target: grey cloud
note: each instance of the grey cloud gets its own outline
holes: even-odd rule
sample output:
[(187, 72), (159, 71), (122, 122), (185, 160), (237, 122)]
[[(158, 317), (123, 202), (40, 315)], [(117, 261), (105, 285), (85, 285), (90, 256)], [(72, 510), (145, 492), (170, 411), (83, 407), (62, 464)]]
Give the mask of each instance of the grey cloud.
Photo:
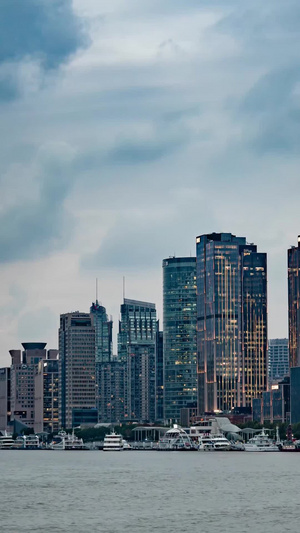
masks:
[(81, 46), (86, 43), (82, 25), (80, 21), (74, 14), (71, 0), (53, 0), (46, 2), (39, 0), (1, 0), (0, 35), (0, 62), (15, 60), (19, 61), (27, 56), (37, 57), (43, 64), (45, 68), (56, 68)]
[(107, 158), (108, 162), (115, 164), (145, 164), (171, 154), (180, 146), (185, 142), (185, 139), (176, 139), (162, 140), (154, 138), (155, 139), (146, 140), (142, 141), (136, 140), (136, 142), (128, 141), (124, 141), (119, 144), (108, 153)]
[(250, 131), (254, 129), (254, 133), (250, 134), (249, 139), (250, 145), (261, 154), (271, 152), (279, 154), (283, 152), (299, 154), (300, 142), (300, 116), (299, 95), (300, 69), (295, 65), (291, 68), (287, 68), (272, 72), (262, 77), (254, 87), (249, 91), (241, 105), (240, 111), (245, 114), (247, 119), (251, 125)]
[[(20, 315), (17, 326), (17, 334), (21, 342), (40, 342), (38, 341), (48, 342), (48, 338), (53, 336), (53, 331), (58, 330), (58, 317), (49, 307), (42, 307), (34, 311), (27, 311)], [(54, 349), (57, 347), (57, 343), (55, 346), (48, 345), (46, 349)]]
[[(70, 161), (62, 159), (61, 154), (53, 152), (48, 154), (47, 158), (42, 157), (34, 172), (38, 174), (36, 178), (39, 192), (37, 198), (33, 191), (32, 200), (28, 200), (21, 204), (14, 205), (3, 211), (0, 216), (0, 263), (20, 260), (32, 260), (40, 257), (61, 246), (66, 243), (69, 237), (72, 218), (66, 214), (64, 202), (72, 186)], [(24, 187), (28, 187), (28, 183), (24, 183)]]
[(42, 71), (54, 69), (67, 60), (81, 47), (87, 45), (88, 41), (87, 36), (81, 20), (74, 13), (71, 0), (53, 0), (46, 2), (39, 0), (1, 0), (0, 33), (0, 99), (5, 101), (14, 98), (23, 92), (22, 86), (27, 80), (22, 79), (22, 70), (21, 66), (23, 61), (32, 61), (37, 62)]
[[(121, 272), (136, 272), (147, 271), (160, 268), (162, 259), (171, 255), (188, 255), (195, 252), (195, 242), (196, 234), (208, 231), (216, 224), (216, 215), (209, 205), (209, 197), (198, 189), (190, 189), (182, 187), (175, 190), (168, 197), (162, 206), (153, 204), (146, 209), (134, 211), (130, 211), (120, 214), (116, 222), (104, 238), (99, 249), (94, 252), (83, 257), (81, 265), (84, 270), (115, 270)], [(155, 192), (159, 195), (159, 189)], [(177, 224), (180, 217), (180, 225)]]

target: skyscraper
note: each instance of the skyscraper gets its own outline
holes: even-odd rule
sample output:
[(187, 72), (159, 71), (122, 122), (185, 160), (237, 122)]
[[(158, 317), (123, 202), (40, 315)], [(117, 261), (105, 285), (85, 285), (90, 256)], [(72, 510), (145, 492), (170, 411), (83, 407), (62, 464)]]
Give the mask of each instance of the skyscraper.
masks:
[(118, 357), (119, 361), (124, 362), (126, 370), (125, 383), (125, 414), (128, 419), (133, 420), (155, 421), (155, 362), (156, 340), (156, 313), (155, 304), (136, 300), (124, 299), (121, 309), (121, 319), (119, 323), (118, 348)]
[(288, 339), (284, 338), (285, 339), (270, 339), (268, 347), (268, 370), (269, 380), (273, 381), (282, 379), (289, 374), (289, 358)]
[(163, 343), (164, 365), (164, 415), (166, 419), (180, 420), (180, 409), (197, 400), (197, 360), (196, 337), (196, 257), (184, 257), (180, 258), (172, 257), (163, 261)]
[(125, 381), (126, 371), (125, 363), (114, 360), (106, 363), (97, 363), (96, 366), (98, 393), (98, 416), (99, 422), (108, 423), (119, 423), (125, 420)]
[(38, 433), (46, 431), (50, 432), (56, 432), (59, 428), (59, 406), (58, 402), (59, 388), (59, 371), (58, 350), (48, 350), (48, 358), (40, 360), (35, 370), (34, 387), (35, 411), (34, 430)]
[(288, 307), (289, 329), (289, 349), (290, 365), (291, 367), (300, 366), (300, 236), (298, 236), (298, 247), (292, 246), (288, 251)]
[(105, 307), (98, 303), (98, 299), (96, 302), (91, 305), (90, 312), (94, 318), (95, 335), (96, 353), (96, 363), (108, 362), (111, 360), (112, 352), (112, 330), (113, 324), (112, 320), (109, 320), (106, 311)]
[(257, 247), (253, 244), (247, 244), (245, 237), (237, 237), (229, 233), (213, 233), (197, 237), (197, 340), (198, 362), (198, 407), (200, 413), (217, 410), (227, 411), (239, 406), (250, 407), (253, 399), (259, 397), (267, 387), (267, 265), (266, 254), (257, 252)]
[(62, 314), (60, 317), (59, 340), (59, 416), (60, 426), (64, 428), (70, 428), (83, 423), (97, 423), (98, 417), (96, 406), (95, 356), (95, 328), (93, 322), (93, 315), (77, 312)]

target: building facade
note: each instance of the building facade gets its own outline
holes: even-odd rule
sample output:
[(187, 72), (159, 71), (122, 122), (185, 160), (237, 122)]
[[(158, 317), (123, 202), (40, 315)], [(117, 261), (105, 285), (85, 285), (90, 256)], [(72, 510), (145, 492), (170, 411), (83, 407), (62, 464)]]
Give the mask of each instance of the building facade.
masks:
[(247, 243), (245, 237), (237, 237), (229, 233), (212, 233), (197, 237), (197, 341), (198, 363), (198, 407), (200, 413), (215, 411), (228, 411), (238, 407), (251, 407), (252, 399), (259, 397), (267, 388), (267, 263), (266, 254), (257, 252), (257, 246)]
[(121, 309), (121, 319), (119, 323), (118, 346), (118, 361), (125, 363), (126, 370), (125, 384), (125, 416), (128, 420), (149, 421), (155, 421), (155, 399), (156, 395), (155, 386), (156, 333), (156, 311), (155, 304), (136, 300), (124, 299)]
[(164, 367), (164, 418), (170, 420), (180, 420), (180, 411), (189, 404), (197, 401), (197, 359), (196, 326), (197, 317), (196, 310), (196, 257), (171, 257), (163, 261), (163, 345)]
[(296, 424), (300, 422), (300, 366), (295, 367), (291, 367), (290, 372), (290, 400), (291, 424)]
[(93, 314), (74, 312), (60, 315), (59, 342), (59, 421), (60, 427), (66, 428), (70, 428), (81, 423), (97, 423), (95, 364), (95, 331)]
[(157, 321), (156, 342), (156, 366), (155, 370), (156, 388), (156, 408), (155, 421), (164, 421), (164, 372), (163, 349), (163, 331), (160, 331), (159, 326), (159, 321)]
[(113, 324), (112, 320), (109, 320), (106, 311), (105, 307), (99, 304), (98, 300), (91, 305), (90, 312), (93, 317), (93, 321), (95, 329), (95, 338), (96, 352), (95, 359), (96, 363), (105, 363), (110, 361), (112, 356), (112, 332)]
[(293, 367), (300, 366), (300, 236), (298, 236), (298, 243), (297, 247), (293, 246), (288, 250), (288, 311), (289, 333), (289, 350), (290, 366)]
[(35, 406), (35, 414), (34, 429), (36, 433), (44, 432), (53, 433), (59, 431), (59, 410), (58, 406), (59, 384), (59, 371), (58, 350), (49, 350), (47, 359), (40, 360), (35, 370), (34, 386)]
[(99, 388), (98, 397), (98, 401), (99, 411), (98, 416), (99, 422), (106, 423), (121, 423), (125, 418), (125, 385), (126, 367), (124, 362), (120, 362), (116, 360), (111, 361), (96, 364), (97, 382)]
[(11, 371), (9, 367), (0, 368), (0, 431), (2, 432), (8, 429), (9, 421), (10, 423), (11, 409), (11, 386), (10, 373)]
[(38, 363), (42, 360), (47, 358), (46, 343), (22, 343), (23, 350), (9, 350), (12, 359), (11, 370), (11, 421), (19, 421), (26, 426), (30, 428), (34, 428), (35, 414), (35, 373)]
[(272, 382), (283, 379), (285, 376), (289, 374), (289, 357), (288, 338), (282, 339), (270, 339), (268, 346), (268, 368), (269, 382)]

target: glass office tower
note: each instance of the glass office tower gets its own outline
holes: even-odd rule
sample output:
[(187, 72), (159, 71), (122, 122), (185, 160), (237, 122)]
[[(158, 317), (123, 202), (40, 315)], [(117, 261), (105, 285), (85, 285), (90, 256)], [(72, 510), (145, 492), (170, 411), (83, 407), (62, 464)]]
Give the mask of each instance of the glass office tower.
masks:
[(98, 299), (96, 302), (93, 302), (90, 311), (94, 318), (95, 335), (96, 349), (96, 364), (99, 363), (108, 362), (111, 360), (112, 352), (112, 330), (113, 324), (112, 320), (109, 320), (106, 311), (105, 307), (98, 303)]
[(260, 396), (267, 386), (267, 273), (266, 254), (257, 253), (257, 246), (246, 243), (245, 237), (237, 237), (229, 233), (214, 233), (197, 237), (197, 341), (198, 363), (198, 408), (200, 413), (220, 410), (225, 411), (242, 406), (250, 407), (253, 398)]
[(128, 299), (124, 299), (121, 309), (121, 319), (119, 323), (118, 348), (118, 360), (125, 363), (126, 372), (125, 373), (125, 415), (128, 420), (149, 421), (153, 422), (155, 418), (156, 381), (155, 376), (156, 344), (156, 311), (155, 304), (147, 302), (139, 301)]
[(298, 236), (298, 247), (291, 247), (288, 251), (288, 307), (289, 329), (289, 349), (290, 365), (291, 367), (300, 366), (300, 273), (299, 275), (300, 267), (300, 236)]
[(197, 364), (196, 329), (196, 257), (171, 257), (163, 261), (163, 346), (164, 368), (164, 415), (165, 419), (180, 420), (180, 409), (197, 400)]

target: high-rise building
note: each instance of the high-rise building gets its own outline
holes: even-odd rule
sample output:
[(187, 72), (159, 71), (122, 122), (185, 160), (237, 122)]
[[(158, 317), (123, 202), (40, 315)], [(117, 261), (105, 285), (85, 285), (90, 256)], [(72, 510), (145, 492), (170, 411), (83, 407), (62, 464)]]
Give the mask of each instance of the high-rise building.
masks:
[(83, 423), (95, 424), (98, 420), (98, 412), (96, 408), (95, 352), (95, 331), (93, 314), (75, 312), (71, 313), (63, 314), (60, 317), (59, 342), (59, 417), (60, 427), (66, 428), (70, 428)]
[(0, 368), (0, 432), (7, 430), (10, 421), (11, 409), (10, 404), (11, 398), (11, 394), (10, 377), (11, 369), (7, 367), (3, 367), (5, 368)]
[(197, 340), (198, 362), (198, 407), (200, 413), (218, 410), (227, 411), (237, 407), (251, 407), (252, 399), (260, 397), (267, 388), (267, 261), (265, 253), (258, 253), (256, 245), (247, 243), (245, 237), (237, 237), (229, 233), (212, 233), (197, 237)]
[(155, 367), (156, 385), (156, 409), (155, 420), (160, 421), (164, 420), (164, 376), (163, 353), (163, 331), (159, 331), (159, 321), (157, 321), (156, 342), (156, 363)]
[(58, 399), (59, 391), (58, 387), (59, 381), (59, 371), (58, 350), (48, 350), (48, 358), (40, 360), (36, 367), (34, 384), (35, 400), (35, 414), (34, 429), (36, 433), (47, 432), (57, 432), (59, 428), (59, 418)]
[(125, 363), (114, 360), (96, 364), (97, 381), (98, 389), (98, 416), (99, 422), (108, 423), (119, 423), (125, 420), (125, 381), (126, 371)]
[(289, 359), (288, 338), (282, 339), (270, 339), (268, 346), (268, 373), (270, 382), (280, 380), (289, 374)]
[(12, 359), (11, 372), (11, 420), (21, 423), (30, 428), (34, 428), (35, 412), (35, 400), (34, 383), (36, 367), (41, 359), (47, 359), (46, 343), (32, 342), (34, 343), (22, 343), (24, 350), (9, 350)]
[(155, 362), (156, 340), (156, 311), (155, 304), (136, 300), (124, 299), (121, 309), (121, 319), (119, 323), (118, 348), (118, 360), (126, 364), (125, 391), (125, 415), (129, 420), (150, 421), (155, 421)]
[(298, 236), (298, 243), (297, 247), (293, 246), (288, 250), (288, 307), (289, 329), (289, 349), (290, 365), (291, 367), (300, 366), (300, 236)]
[[(96, 373), (96, 403), (98, 411), (98, 420), (102, 422), (115, 422), (114, 417), (115, 413), (119, 412), (119, 408), (115, 406), (116, 399), (112, 400), (118, 392), (111, 388), (115, 382), (114, 375), (115, 366), (110, 365), (112, 357), (112, 333), (113, 321), (108, 319), (105, 307), (99, 304), (98, 300), (90, 307), (90, 312), (93, 317), (93, 321), (95, 328), (95, 341), (96, 351), (95, 355)], [(118, 372), (117, 369), (115, 377), (118, 383)], [(106, 395), (110, 394), (111, 398)], [(123, 403), (124, 406), (124, 398)]]
[(165, 419), (180, 420), (180, 410), (197, 400), (197, 359), (196, 326), (197, 317), (196, 310), (196, 257), (171, 257), (163, 260), (163, 343), (164, 365), (164, 415)]
[(105, 307), (98, 303), (98, 299), (96, 302), (91, 305), (90, 312), (94, 318), (95, 335), (96, 353), (96, 364), (104, 362), (105, 363), (110, 361), (112, 356), (112, 330), (113, 324), (112, 320), (109, 320), (106, 311)]

